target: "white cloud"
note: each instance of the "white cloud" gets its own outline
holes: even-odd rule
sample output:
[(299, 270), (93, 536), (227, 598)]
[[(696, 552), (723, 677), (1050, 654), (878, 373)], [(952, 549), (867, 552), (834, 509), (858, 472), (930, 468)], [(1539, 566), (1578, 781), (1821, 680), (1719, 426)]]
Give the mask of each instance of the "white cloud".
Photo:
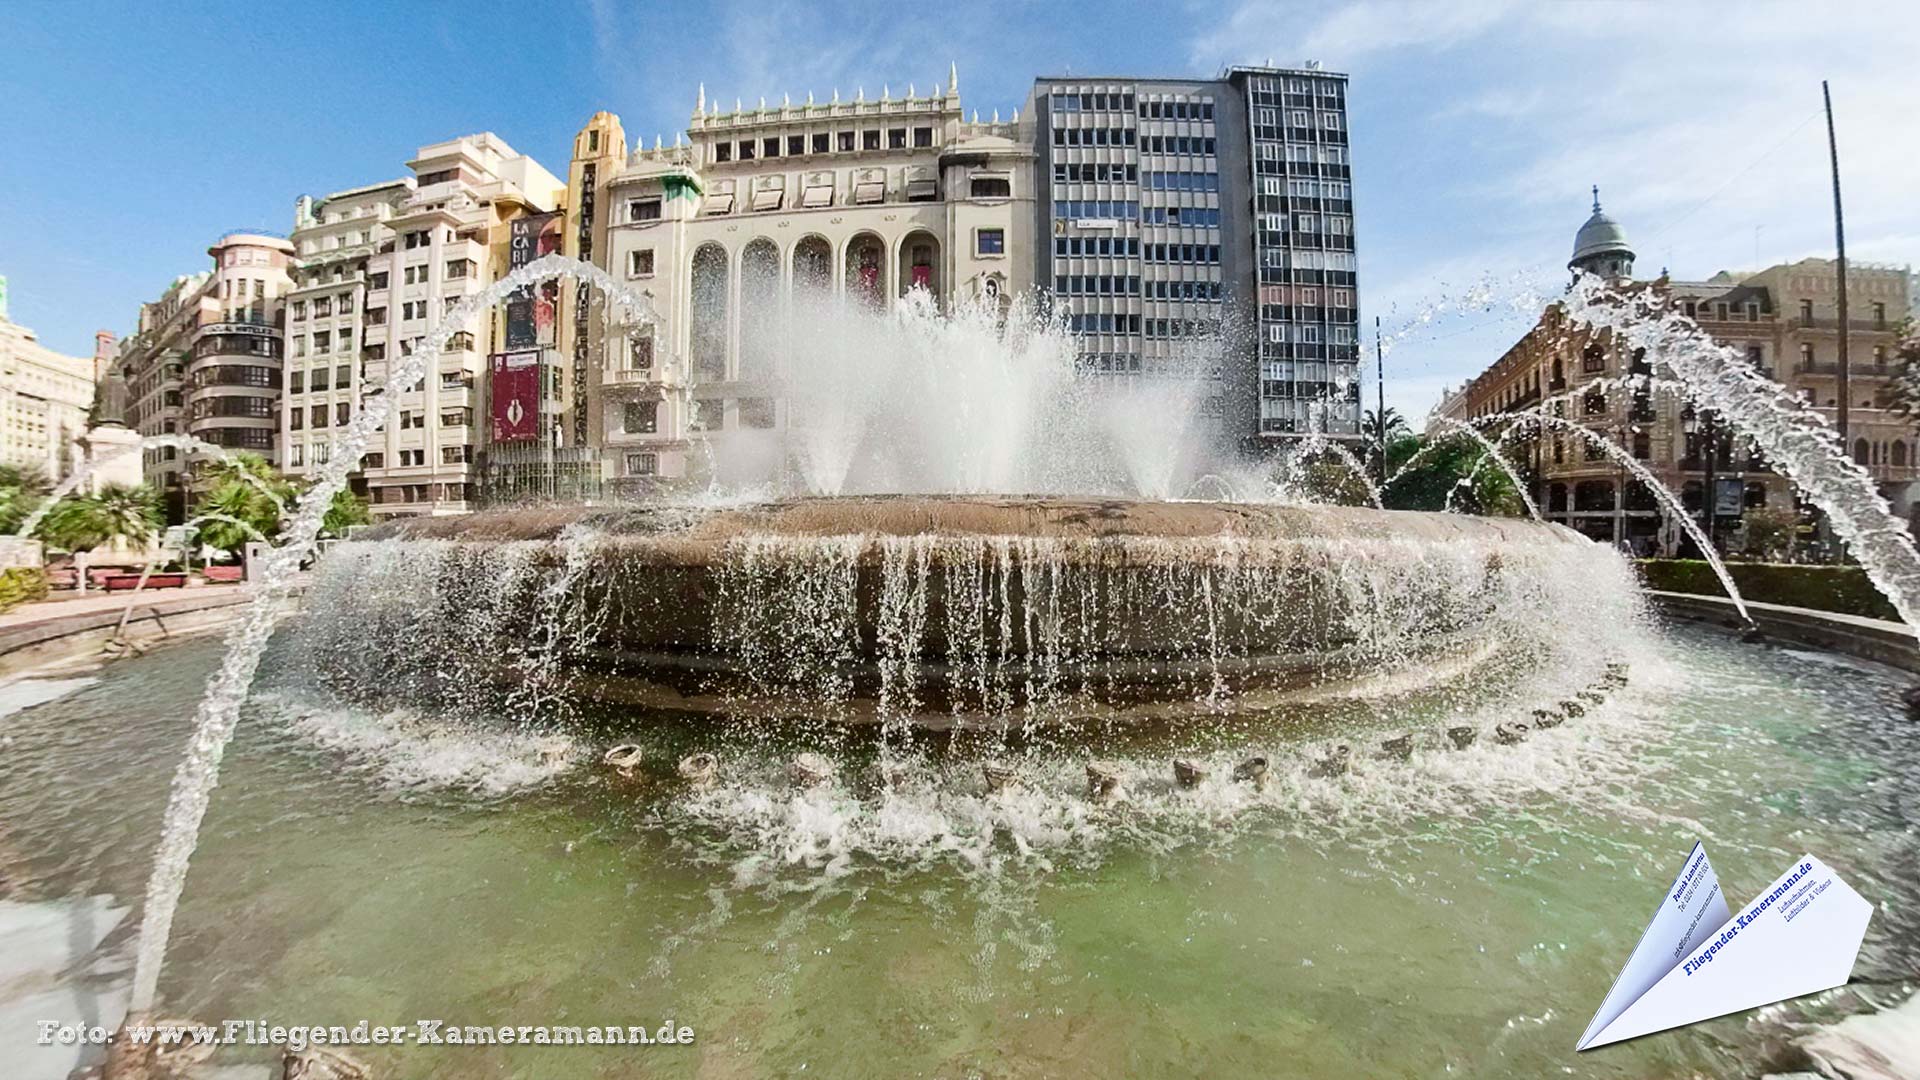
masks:
[[(1920, 82), (1912, 68), (1920, 49), (1920, 4), (1851, 2), (1818, 19), (1803, 4), (1760, 0), (1730, 11), (1646, 3), (1361, 3), (1332, 10), (1248, 1), (1188, 45), (1196, 65), (1265, 60), (1275, 42), (1296, 43), (1282, 65), (1313, 57), (1330, 70), (1350, 72), (1362, 296), (1367, 315), (1389, 308), (1412, 312), (1447, 290), (1441, 280), (1526, 270), (1557, 275), (1594, 183), (1639, 250), (1641, 271), (1696, 276), (1832, 251), (1831, 207), (1820, 79), (1834, 80), (1851, 255), (1905, 264), (1915, 257), (1913, 117), (1920, 115)], [(1467, 336), (1406, 342), (1401, 358), (1433, 378), (1470, 376), (1496, 359), (1508, 341)]]

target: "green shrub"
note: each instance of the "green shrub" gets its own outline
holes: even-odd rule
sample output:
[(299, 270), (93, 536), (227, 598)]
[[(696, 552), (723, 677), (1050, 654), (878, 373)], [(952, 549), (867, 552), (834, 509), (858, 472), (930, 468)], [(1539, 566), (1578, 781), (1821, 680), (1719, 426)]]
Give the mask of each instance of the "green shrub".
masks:
[[(1857, 566), (1732, 562), (1727, 566), (1744, 600), (1814, 609), (1897, 621), (1897, 611)], [(1724, 595), (1725, 591), (1709, 564), (1700, 560), (1642, 560), (1638, 564), (1647, 589), (1707, 595)]]
[(48, 595), (49, 587), (45, 571), (36, 567), (13, 567), (0, 572), (0, 613), (9, 610), (21, 603), (43, 599)]

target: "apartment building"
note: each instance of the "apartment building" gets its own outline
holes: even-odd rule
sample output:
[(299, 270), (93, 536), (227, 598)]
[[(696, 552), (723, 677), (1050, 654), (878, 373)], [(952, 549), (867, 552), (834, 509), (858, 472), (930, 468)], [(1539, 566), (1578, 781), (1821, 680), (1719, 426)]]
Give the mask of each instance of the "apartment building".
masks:
[[(558, 178), (490, 132), (420, 147), (403, 178), (297, 202), (293, 240), (299, 261), (288, 316), (288, 380), (280, 422), (288, 473), (310, 473), (330, 460), (335, 440), (367, 394), (381, 392), (393, 364), (414, 354), (460, 302), (506, 272), (509, 221), (557, 207), (566, 187)], [(475, 312), (453, 331), (449, 346), (419, 382), (400, 391), (389, 421), (363, 459), (351, 486), (367, 498), (376, 517), (467, 512), (472, 507), (480, 435), (475, 418), (485, 360), (499, 329), (493, 312)]]
[[(1737, 547), (1745, 514), (1759, 509), (1800, 509), (1796, 491), (1749, 443), (1670, 395), (1604, 393), (1583, 389), (1598, 380), (1652, 372), (1650, 359), (1621, 348), (1612, 336), (1570, 327), (1556, 305), (1490, 368), (1444, 401), (1440, 414), (1463, 420), (1542, 405), (1618, 444), (1680, 498), (1688, 512), (1705, 521), (1709, 487), (1716, 541)], [(1719, 341), (1830, 419), (1837, 417), (1838, 348), (1837, 277), (1834, 262), (1814, 257), (1753, 272), (1722, 272), (1702, 281), (1632, 279), (1634, 254), (1624, 229), (1601, 209), (1596, 191), (1593, 213), (1578, 233), (1570, 268), (1607, 276), (1625, 289), (1649, 289), (1663, 296)], [(1920, 432), (1888, 409), (1896, 325), (1908, 315), (1911, 277), (1905, 268), (1855, 263), (1848, 265), (1850, 413), (1847, 449), (1899, 512), (1912, 516), (1920, 470)], [(1555, 432), (1515, 443), (1532, 469), (1543, 514), (1597, 539), (1625, 543), (1637, 550), (1671, 553), (1684, 546), (1679, 531), (1666, 521), (1656, 497), (1594, 443), (1578, 433)]]
[[(59, 482), (85, 458), (82, 444), (94, 391), (94, 360), (67, 356), (41, 344), (32, 330), (9, 320), (5, 277), (0, 279), (0, 463), (41, 474), (51, 482)], [(103, 331), (96, 338), (96, 350), (102, 337), (111, 343), (112, 335)]]
[[(274, 422), (281, 387), (284, 309), (292, 247), (286, 239), (260, 231), (228, 233), (208, 249), (212, 269), (176, 278), (156, 300), (141, 305), (136, 332), (123, 340), (114, 364), (126, 389), (124, 424), (139, 435), (187, 434), (224, 449), (252, 451), (277, 464), (279, 451)], [(192, 498), (195, 466), (203, 457), (170, 446), (144, 450), (142, 476), (162, 494), (170, 523), (183, 521)]]
[(884, 311), (921, 287), (942, 305), (965, 299), (1004, 305), (1033, 286), (1033, 148), (1016, 114), (1007, 121), (964, 116), (955, 70), (941, 86), (878, 94), (723, 109), (701, 89), (683, 141), (627, 150), (617, 116), (598, 114), (577, 138), (566, 234), (567, 252), (595, 262), (648, 296), (660, 318), (650, 331), (607, 339), (578, 293), (562, 297), (561, 321), (573, 338), (562, 374), (572, 388), (572, 434), (597, 449), (609, 488), (638, 494), (702, 469), (700, 442), (780, 429), (791, 420), (775, 384), (782, 362), (777, 312), (794, 297), (849, 297)]
[(1357, 288), (1346, 114), (1346, 76), (1305, 68), (1231, 68), (1213, 80), (1053, 77), (1036, 80), (1028, 108), (1035, 130), (1038, 245), (1031, 251), (1036, 278), (1069, 313), (1070, 324), (1082, 337), (1085, 368), (1124, 377), (1205, 378), (1200, 421), (1222, 448), (1257, 449), (1314, 433), (1358, 438)]

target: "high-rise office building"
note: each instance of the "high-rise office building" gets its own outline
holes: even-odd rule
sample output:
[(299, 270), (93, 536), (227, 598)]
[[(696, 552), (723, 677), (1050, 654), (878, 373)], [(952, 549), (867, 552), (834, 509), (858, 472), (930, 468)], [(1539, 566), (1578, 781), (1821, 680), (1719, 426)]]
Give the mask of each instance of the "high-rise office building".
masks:
[(1232, 68), (1216, 79), (1041, 78), (1027, 109), (1034, 123), (1039, 240), (1033, 253), (1036, 280), (1069, 310), (1087, 369), (1127, 377), (1202, 378), (1200, 423), (1220, 447), (1252, 448), (1314, 433), (1357, 439), (1359, 430), (1357, 298), (1344, 76), (1309, 68)]

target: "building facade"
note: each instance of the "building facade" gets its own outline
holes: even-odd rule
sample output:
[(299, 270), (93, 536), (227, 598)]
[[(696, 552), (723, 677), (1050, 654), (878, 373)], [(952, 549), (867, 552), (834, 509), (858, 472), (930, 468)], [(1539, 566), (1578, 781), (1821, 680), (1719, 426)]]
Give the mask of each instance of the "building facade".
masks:
[[(287, 389), (280, 417), (286, 471), (298, 476), (329, 462), (334, 442), (368, 393), (381, 392), (393, 364), (414, 354), (466, 296), (483, 290), (507, 270), (509, 222), (529, 213), (552, 211), (566, 186), (535, 161), (489, 132), (420, 147), (405, 178), (297, 202), (294, 233), (297, 288), (289, 304)], [(400, 391), (389, 420), (350, 481), (376, 517), (461, 513), (472, 508), (481, 435), (477, 421), (485, 359), (499, 331), (492, 312), (475, 312), (454, 330), (447, 349), (418, 383)]]
[(1200, 419), (1222, 447), (1262, 447), (1316, 433), (1342, 439), (1359, 438), (1357, 283), (1346, 114), (1346, 76), (1311, 68), (1232, 68), (1213, 80), (1060, 77), (1037, 79), (1028, 110), (1034, 121), (1039, 244), (1032, 251), (1036, 278), (1069, 313), (1069, 323), (1082, 337), (1085, 369), (1127, 377), (1204, 378)]
[[(32, 330), (11, 321), (7, 312), (5, 279), (0, 277), (0, 464), (40, 474), (56, 484), (85, 459), (80, 441), (86, 432), (94, 391), (94, 360), (67, 356), (41, 344)], [(102, 335), (111, 343), (112, 336), (104, 332), (96, 336), (96, 348)]]
[[(1490, 368), (1442, 403), (1441, 414), (1461, 421), (1545, 405), (1553, 414), (1616, 443), (1703, 521), (1710, 490), (1715, 539), (1723, 546), (1740, 547), (1744, 518), (1754, 510), (1800, 510), (1794, 488), (1750, 445), (1671, 395), (1603, 393), (1595, 381), (1652, 373), (1647, 359), (1622, 349), (1611, 336), (1569, 326), (1556, 306)], [(1623, 229), (1601, 210), (1596, 193), (1593, 214), (1577, 235), (1571, 267), (1612, 279), (1626, 289), (1651, 289), (1767, 376), (1832, 420), (1837, 414), (1838, 331), (1835, 263), (1812, 258), (1748, 273), (1721, 272), (1704, 281), (1632, 280), (1634, 254)], [(1848, 450), (1899, 512), (1912, 516), (1920, 470), (1920, 432), (1889, 409), (1897, 326), (1907, 316), (1910, 274), (1901, 268), (1854, 263), (1848, 269), (1850, 417)], [(1537, 479), (1535, 492), (1545, 516), (1599, 539), (1670, 554), (1686, 546), (1653, 494), (1586, 436), (1562, 429), (1514, 443)]]
[[(136, 332), (122, 340), (114, 364), (126, 388), (124, 424), (138, 435), (187, 434), (224, 449), (252, 451), (277, 464), (280, 453), (273, 422), (281, 389), (282, 328), (292, 248), (286, 239), (260, 232), (236, 232), (225, 235), (208, 249), (212, 269), (177, 278), (157, 300), (141, 305)], [(195, 467), (207, 456), (168, 446), (143, 450), (143, 477), (162, 495), (170, 523), (183, 521), (193, 494)]]
[(943, 88), (866, 98), (721, 109), (701, 92), (684, 141), (625, 152), (617, 117), (598, 114), (576, 141), (566, 251), (598, 264), (645, 295), (659, 318), (649, 331), (610, 335), (581, 304), (581, 293), (563, 298), (561, 323), (572, 336), (561, 379), (573, 401), (575, 428), (597, 452), (611, 489), (637, 494), (688, 477), (704, 466), (699, 442), (783, 428), (791, 419), (776, 386), (782, 362), (779, 313), (798, 297), (847, 298), (884, 311), (921, 287), (941, 306), (965, 299), (1003, 305), (1032, 288), (1034, 205), (1031, 144), (1017, 116), (1007, 122), (963, 117), (956, 73), (950, 71)]

